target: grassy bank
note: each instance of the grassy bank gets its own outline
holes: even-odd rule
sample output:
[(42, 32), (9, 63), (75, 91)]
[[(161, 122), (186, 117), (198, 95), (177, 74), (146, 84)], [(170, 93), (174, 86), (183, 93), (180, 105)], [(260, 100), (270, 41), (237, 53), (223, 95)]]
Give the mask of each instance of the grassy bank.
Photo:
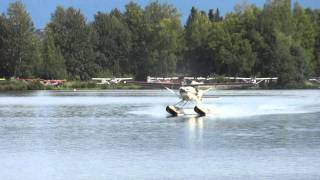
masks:
[(96, 84), (96, 82), (90, 81), (69, 81), (64, 84), (65, 85), (59, 86), (46, 86), (39, 82), (27, 82), (16, 80), (6, 80), (4, 81), (0, 81), (0, 91), (13, 91), (34, 90), (75, 90), (73, 89), (80, 90), (93, 90), (114, 89), (138, 89), (142, 88), (139, 85), (130, 83), (124, 84), (122, 83), (118, 84), (106, 85), (108, 84), (100, 85)]
[(26, 82), (18, 80), (6, 80), (4, 81), (0, 81), (0, 91), (15, 91), (32, 90), (48, 90), (55, 89), (55, 87), (47, 86), (45, 86), (39, 82)]
[(24, 90), (28, 90), (28, 84), (21, 81), (11, 80), (3, 80), (5, 81), (0, 81), (0, 91), (13, 91)]
[[(60, 86), (46, 86), (39, 82), (27, 82), (16, 80), (6, 80), (4, 81), (0, 81), (0, 91), (12, 91), (35, 90), (88, 90), (95, 90), (118, 89), (144, 89), (138, 84), (133, 83), (129, 83), (123, 84), (125, 83), (113, 84), (109, 85), (105, 84), (101, 85), (95, 83), (97, 82), (93, 81), (69, 81)], [(320, 87), (319, 84), (312, 83), (308, 81), (303, 82), (305, 83), (294, 84), (285, 87), (277, 85), (278, 84), (269, 84), (269, 86), (262, 86), (259, 88), (264, 89), (317, 89)]]
[(262, 86), (262, 89), (316, 89), (320, 88), (320, 85), (316, 83), (313, 83), (309, 81), (303, 81), (305, 82), (295, 83), (291, 83), (284, 86), (279, 85), (275, 83), (265, 87)]
[(96, 83), (95, 81), (68, 81), (62, 86), (61, 87), (57, 87), (56, 89), (69, 90), (77, 89), (78, 90), (93, 90), (114, 89), (142, 89), (140, 88), (142, 87), (137, 84), (128, 83), (124, 84), (125, 83), (113, 84), (109, 84), (111, 85), (105, 84), (101, 85)]

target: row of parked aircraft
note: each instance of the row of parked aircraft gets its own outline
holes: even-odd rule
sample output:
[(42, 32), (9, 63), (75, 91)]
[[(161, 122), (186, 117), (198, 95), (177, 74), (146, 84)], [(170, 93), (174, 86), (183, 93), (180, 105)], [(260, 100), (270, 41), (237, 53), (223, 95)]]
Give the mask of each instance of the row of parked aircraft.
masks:
[[(174, 116), (183, 115), (184, 113), (184, 106), (190, 103), (194, 105), (194, 111), (200, 116), (204, 116), (210, 113), (210, 110), (203, 105), (203, 94), (211, 90), (211, 88), (205, 89), (198, 88), (206, 81), (215, 80), (215, 77), (208, 78), (198, 77), (184, 77), (183, 80), (192, 80), (192, 82), (198, 82), (192, 84), (185, 85), (187, 84), (182, 84), (178, 91), (175, 91), (165, 86), (165, 88), (181, 100), (175, 104), (167, 106), (166, 110), (170, 115)], [(224, 79), (237, 81), (238, 82), (249, 83), (255, 85), (257, 85), (264, 81), (270, 82), (271, 81), (277, 81), (278, 79), (277, 77), (273, 77), (259, 78), (253, 77), (249, 78), (243, 77), (224, 77)], [(97, 84), (117, 84), (121, 82), (125, 83), (129, 80), (132, 80), (132, 78), (92, 78), (92, 80), (101, 81)], [(163, 84), (181, 79), (177, 77), (168, 77), (164, 78), (158, 77), (148, 77), (147, 80), (148, 83), (163, 83)], [(310, 79), (310, 81), (320, 82), (320, 80), (316, 78)]]
[(183, 77), (184, 78), (176, 77), (152, 77), (148, 76), (147, 78), (147, 82), (151, 83), (155, 83), (170, 82), (180, 80), (178, 79), (185, 81), (190, 81), (191, 83), (191, 85), (197, 85), (206, 84), (203, 82), (208, 81), (213, 81), (219, 79), (219, 80), (222, 78), (222, 79), (235, 81), (246, 83), (250, 83), (256, 85), (257, 85), (264, 81), (276, 81), (279, 79), (276, 77), (267, 77), (263, 78), (249, 77), (250, 78), (244, 77)]

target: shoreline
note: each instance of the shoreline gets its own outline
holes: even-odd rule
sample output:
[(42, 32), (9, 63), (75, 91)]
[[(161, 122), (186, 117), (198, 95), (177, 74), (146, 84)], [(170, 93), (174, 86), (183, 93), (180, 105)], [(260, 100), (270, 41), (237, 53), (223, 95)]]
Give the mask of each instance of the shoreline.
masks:
[[(53, 86), (45, 85), (39, 82), (27, 82), (15, 80), (8, 80), (4, 81), (0, 81), (0, 92), (13, 91), (43, 90), (62, 91), (87, 91), (91, 90), (95, 91), (104, 90), (137, 90), (164, 89), (165, 86), (170, 88), (177, 89), (178, 86), (175, 84), (174, 86), (169, 84), (150, 84), (133, 82), (114, 84), (98, 84), (92, 81), (69, 81), (61, 85), (57, 86)], [(311, 90), (315, 90), (320, 89), (320, 84), (308, 83), (302, 84), (301, 86), (289, 88), (287, 87), (274, 86), (266, 87), (260, 87), (247, 84), (231, 83), (216, 83), (214, 84), (209, 84), (199, 85), (205, 88), (210, 88), (210, 87), (214, 90), (306, 90), (310, 89)]]

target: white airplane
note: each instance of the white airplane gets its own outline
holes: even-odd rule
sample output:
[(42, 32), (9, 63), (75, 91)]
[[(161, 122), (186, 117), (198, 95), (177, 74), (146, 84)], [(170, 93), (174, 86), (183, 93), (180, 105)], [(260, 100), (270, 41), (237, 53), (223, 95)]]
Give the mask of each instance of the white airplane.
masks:
[(313, 78), (309, 79), (309, 81), (313, 82), (320, 83), (320, 78)]
[(166, 111), (170, 114), (174, 116), (182, 115), (184, 114), (183, 109), (183, 108), (186, 104), (190, 102), (194, 104), (195, 104), (194, 111), (201, 116), (204, 116), (208, 114), (209, 113), (209, 109), (205, 108), (202, 104), (202, 102), (203, 94), (211, 89), (212, 88), (210, 88), (206, 90), (202, 90), (195, 87), (189, 86), (179, 87), (179, 94), (177, 94), (172, 90), (166, 87), (165, 88), (172, 93), (178, 96), (178, 97), (182, 100), (177, 103), (173, 105), (170, 105), (166, 107)]
[(249, 78), (241, 77), (225, 77), (226, 79), (235, 80), (241, 80), (246, 83), (250, 83), (256, 85), (257, 85), (264, 81), (271, 81), (275, 80), (275, 81), (279, 79), (277, 77), (273, 77), (259, 78), (253, 77)]
[(112, 84), (117, 84), (121, 82), (122, 81), (127, 82), (124, 80), (132, 80), (132, 78), (92, 78), (92, 80), (100, 81), (100, 82), (96, 84), (109, 84), (107, 85)]

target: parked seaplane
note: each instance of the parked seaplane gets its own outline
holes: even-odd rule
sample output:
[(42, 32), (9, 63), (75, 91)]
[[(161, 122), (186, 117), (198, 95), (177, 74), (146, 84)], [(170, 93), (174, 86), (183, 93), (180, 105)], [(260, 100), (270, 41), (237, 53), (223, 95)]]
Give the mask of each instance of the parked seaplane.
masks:
[(101, 82), (97, 83), (98, 84), (109, 84), (107, 85), (112, 84), (117, 84), (123, 81), (125, 84), (126, 80), (132, 80), (132, 78), (92, 78), (92, 80), (99, 81)]
[(203, 94), (211, 89), (212, 88), (210, 88), (206, 90), (202, 90), (197, 87), (188, 86), (184, 86), (179, 88), (179, 94), (178, 94), (171, 89), (170, 89), (166, 87), (165, 88), (172, 93), (178, 96), (181, 100), (177, 103), (173, 105), (170, 105), (166, 107), (166, 111), (170, 114), (174, 116), (177, 116), (185, 114), (184, 113), (183, 108), (187, 103), (191, 103), (195, 104), (194, 109), (195, 112), (201, 116), (204, 116), (208, 114), (209, 113), (209, 109), (204, 107), (202, 104)]
[(320, 83), (320, 77), (316, 78), (310, 78), (309, 81), (311, 82)]
[(249, 77), (251, 78), (243, 77), (225, 77), (225, 79), (234, 80), (240, 80), (246, 83), (250, 83), (254, 85), (258, 85), (263, 82), (265, 81), (269, 82), (270, 81), (277, 81), (278, 79), (278, 77), (267, 77), (263, 78)]

